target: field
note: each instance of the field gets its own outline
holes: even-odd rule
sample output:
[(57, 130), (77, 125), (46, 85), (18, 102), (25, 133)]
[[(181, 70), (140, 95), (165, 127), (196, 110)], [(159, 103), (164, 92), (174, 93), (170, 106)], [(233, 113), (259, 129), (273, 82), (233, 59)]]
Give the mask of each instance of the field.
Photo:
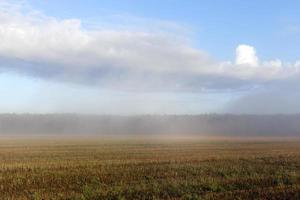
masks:
[(72, 199), (76, 200), (113, 199), (300, 199), (300, 140), (294, 140), (233, 140), (176, 139), (170, 140), (164, 139), (160, 140), (154, 139), (145, 140), (141, 139), (103, 139), (99, 138), (83, 139), (68, 139), (2, 139), (0, 143), (0, 199)]

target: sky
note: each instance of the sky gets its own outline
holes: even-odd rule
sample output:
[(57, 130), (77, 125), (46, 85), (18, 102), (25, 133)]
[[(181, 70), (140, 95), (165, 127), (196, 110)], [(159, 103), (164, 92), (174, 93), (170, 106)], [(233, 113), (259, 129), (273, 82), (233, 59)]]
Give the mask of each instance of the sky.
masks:
[(176, 0), (90, 0), (82, 1), (60, 0), (0, 0), (0, 113), (77, 113), (100, 114), (183, 114), (220, 113), (256, 114), (300, 113), (300, 71), (300, 24), (299, 1), (268, 0), (260, 1), (217, 0), (213, 1), (188, 0), (184, 1)]

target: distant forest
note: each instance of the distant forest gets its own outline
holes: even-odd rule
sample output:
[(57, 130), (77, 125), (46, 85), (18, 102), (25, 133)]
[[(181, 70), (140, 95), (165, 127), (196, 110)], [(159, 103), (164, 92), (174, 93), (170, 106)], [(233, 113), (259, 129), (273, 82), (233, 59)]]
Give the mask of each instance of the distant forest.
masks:
[(78, 134), (111, 135), (179, 135), (228, 136), (300, 136), (300, 115), (233, 115), (229, 114), (219, 115), (214, 114), (192, 115), (153, 115), (131, 116), (88, 115), (70, 114), (47, 114), (43, 115), (37, 114), (0, 114), (0, 134), (4, 135), (11, 134), (69, 134)]

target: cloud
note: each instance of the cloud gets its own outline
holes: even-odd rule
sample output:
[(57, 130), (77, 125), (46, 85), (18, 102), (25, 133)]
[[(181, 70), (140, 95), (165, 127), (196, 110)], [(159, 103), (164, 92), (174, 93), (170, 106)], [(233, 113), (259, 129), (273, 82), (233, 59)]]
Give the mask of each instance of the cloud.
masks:
[(26, 8), (25, 4), (11, 4), (4, 1), (0, 5), (0, 71), (13, 71), (24, 74), (49, 79), (81, 83), (118, 89), (149, 90), (182, 90), (187, 91), (224, 90), (231, 90), (245, 88), (275, 80), (280, 80), (298, 76), (299, 72), (299, 63), (292, 64), (283, 62), (277, 59), (269, 61), (260, 61), (257, 56), (255, 48), (248, 45), (239, 45), (236, 50), (236, 62), (226, 61), (218, 61), (204, 51), (194, 47), (187, 37), (170, 32), (139, 30), (127, 28), (115, 28), (100, 27), (86, 28), (80, 19), (59, 19), (45, 15), (38, 11)]
[(271, 81), (265, 84), (261, 87), (256, 88), (251, 90), (245, 91), (239, 95), (231, 101), (225, 104), (222, 112), (228, 113), (247, 114), (300, 114), (299, 100), (300, 102), (300, 80), (297, 76), (293, 78), (285, 79), (281, 80)]
[[(180, 70), (185, 66), (185, 70), (206, 72), (212, 61), (206, 53), (191, 47), (183, 41), (176, 37), (167, 34), (137, 31), (105, 29), (100, 28), (92, 30), (84, 29), (80, 19), (70, 19), (60, 20), (40, 14), (23, 14), (18, 10), (12, 9), (0, 14), (0, 55), (3, 57), (19, 59), (30, 62), (44, 62), (71, 68), (77, 70), (87, 70), (95, 68), (112, 67), (141, 70), (162, 71), (169, 71)], [(205, 66), (200, 68), (196, 66)]]
[(236, 64), (239, 65), (245, 65), (254, 66), (254, 67), (258, 66), (258, 57), (256, 55), (256, 51), (254, 47), (247, 45), (239, 45), (236, 49)]
[(224, 112), (228, 113), (245, 114), (296, 114), (300, 113), (299, 102), (300, 99), (299, 88), (295, 89), (284, 89), (286, 90), (281, 89), (267, 88), (262, 91), (258, 91), (253, 93), (251, 93), (229, 103), (225, 107)]

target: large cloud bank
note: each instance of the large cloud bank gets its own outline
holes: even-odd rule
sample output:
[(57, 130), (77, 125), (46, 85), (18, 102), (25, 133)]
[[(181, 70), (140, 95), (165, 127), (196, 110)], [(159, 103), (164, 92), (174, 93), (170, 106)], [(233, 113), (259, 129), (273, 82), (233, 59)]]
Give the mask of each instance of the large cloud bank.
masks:
[(193, 90), (197, 91), (204, 90), (236, 89), (276, 81), (280, 81), (297, 77), (299, 74), (300, 62), (292, 63), (285, 63), (278, 59), (267, 61), (260, 61), (253, 46), (240, 44), (236, 49), (236, 62), (226, 61), (218, 61), (204, 51), (194, 47), (188, 39), (181, 35), (158, 32), (137, 31), (129, 29), (105, 29), (100, 27), (91, 29), (84, 27), (80, 19), (59, 19), (45, 15), (32, 9), (24, 9), (22, 4), (13, 4), (3, 1), (0, 5), (0, 65), (1, 71), (12, 71), (38, 77), (63, 81), (69, 81), (87, 84), (101, 85), (118, 89), (165, 90)]

